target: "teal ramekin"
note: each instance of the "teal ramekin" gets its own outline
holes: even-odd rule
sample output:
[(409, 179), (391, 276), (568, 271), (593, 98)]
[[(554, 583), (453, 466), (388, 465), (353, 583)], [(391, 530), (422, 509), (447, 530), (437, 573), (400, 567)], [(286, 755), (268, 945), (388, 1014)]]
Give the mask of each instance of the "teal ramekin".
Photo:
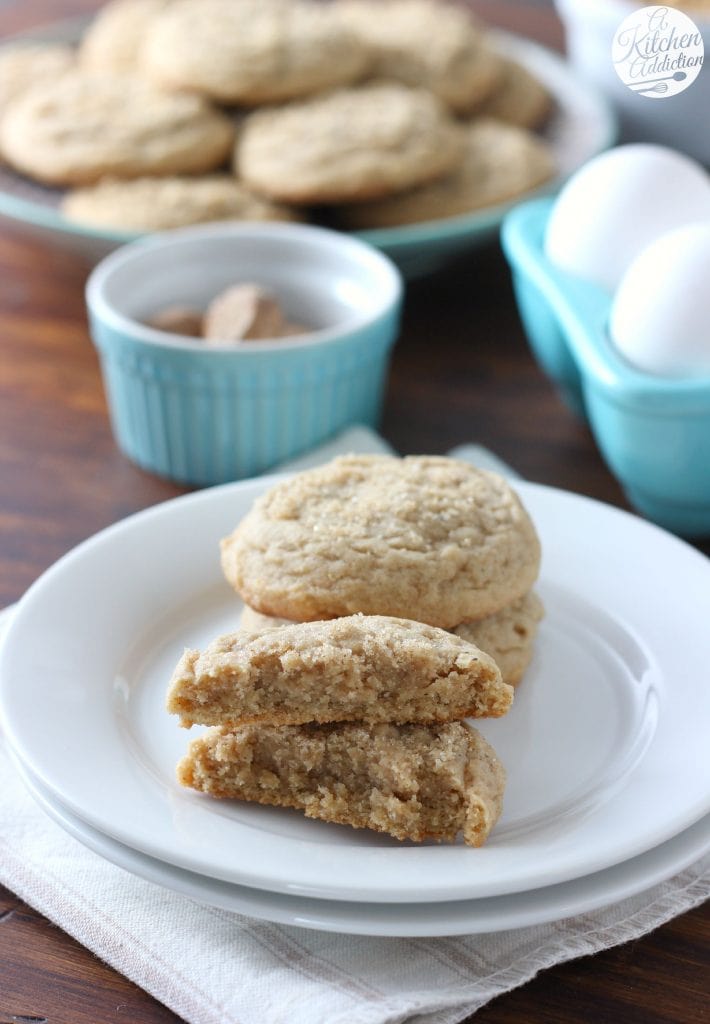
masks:
[[(171, 231), (126, 245), (103, 260), (89, 277), (86, 294), (91, 334), (99, 354), (114, 436), (121, 451), (142, 468), (186, 485), (213, 485), (258, 474), (326, 440), (356, 422), (376, 426), (380, 417), (391, 350), (398, 333), (403, 288), (399, 272), (388, 258), (359, 240), (324, 229), (295, 224), (224, 224)], [(203, 308), (223, 289), (241, 281), (261, 283), (280, 298), (289, 320), (318, 327), (306, 334), (284, 340), (245, 342), (227, 347), (154, 330), (141, 322), (157, 310), (176, 303)]]
[(548, 198), (521, 204), (507, 216), (502, 229), (502, 246), (509, 263), (520, 314), (533, 353), (569, 405), (586, 417), (603, 457), (623, 487), (631, 504), (647, 518), (684, 537), (710, 535), (710, 376), (677, 378), (655, 376), (632, 367), (609, 340), (608, 329), (611, 299), (601, 288), (559, 270), (545, 257), (544, 244), (546, 226), (555, 200)]

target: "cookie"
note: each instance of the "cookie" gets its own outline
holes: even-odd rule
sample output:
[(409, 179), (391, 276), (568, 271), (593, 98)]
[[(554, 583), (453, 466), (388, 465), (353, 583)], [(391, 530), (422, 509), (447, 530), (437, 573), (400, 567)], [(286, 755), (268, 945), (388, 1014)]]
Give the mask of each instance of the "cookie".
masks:
[(338, 90), (308, 100), (251, 114), (244, 122), (235, 150), (235, 172), (255, 189), (278, 200), (300, 204), (344, 202), (386, 195), (433, 179), (449, 171), (460, 162), (463, 153), (462, 132), (435, 97), (427, 91), (393, 83), (374, 82), (355, 88)]
[(81, 67), (90, 71), (106, 73), (136, 73), (140, 65), (143, 41), (153, 20), (166, 6), (168, 0), (114, 0), (101, 8), (86, 29), (78, 49), (78, 59)]
[[(542, 602), (535, 593), (531, 592), (522, 598), (491, 615), (479, 620), (458, 625), (452, 632), (478, 647), (492, 658), (499, 667), (504, 683), (514, 686), (520, 682), (531, 660), (537, 627), (544, 613)], [(288, 620), (262, 614), (246, 604), (241, 615), (240, 630), (247, 632), (257, 632), (288, 624)], [(405, 617), (408, 609), (401, 608), (400, 614)]]
[(4, 46), (0, 51), (0, 111), (4, 111), (8, 104), (38, 84), (47, 81), (52, 83), (75, 67), (76, 60), (74, 52), (70, 47), (59, 44), (45, 43)]
[(256, 195), (232, 176), (215, 174), (202, 177), (148, 177), (125, 181), (106, 179), (95, 185), (71, 191), (63, 198), (60, 211), (70, 220), (97, 227), (129, 231), (156, 231), (216, 220), (297, 220), (294, 211)]
[(224, 103), (252, 105), (286, 100), (351, 82), (362, 75), (369, 61), (369, 55), (364, 46), (327, 6), (303, 0), (176, 0), (151, 24), (142, 52), (143, 71), (161, 86), (195, 91)]
[(416, 622), (391, 617), (355, 615), (326, 621), (295, 623), (254, 634), (235, 632), (218, 638), (202, 652), (187, 649), (174, 672), (166, 701), (168, 711), (179, 716), (181, 725), (238, 725), (260, 722), (277, 725), (340, 721), (437, 722), (472, 717), (497, 717), (508, 712), (514, 692), (502, 680), (494, 661), (471, 644), (450, 633)]
[(452, 173), (418, 189), (413, 189), (375, 202), (353, 203), (338, 212), (340, 223), (352, 229), (381, 228), (439, 219), (465, 214), (511, 200), (538, 187), (554, 176), (555, 168), (551, 152), (545, 142), (525, 130), (490, 119), (482, 119), (473, 122), (465, 128), (465, 151), (463, 161)]
[(479, 647), (495, 660), (506, 683), (514, 687), (520, 682), (532, 658), (537, 627), (544, 614), (544, 607), (541, 600), (533, 591), (495, 614), (476, 621), (464, 623), (453, 629), (455, 634)]
[(449, 3), (442, 3), (435, 0), (336, 0), (335, 10), (372, 54), (371, 65), (374, 76), (428, 89), (458, 114), (469, 111), (482, 101), (497, 84), (500, 68), (500, 60), (484, 43), (484, 34), (468, 11)]
[(0, 123), (0, 146), (7, 161), (21, 172), (51, 185), (90, 185), (105, 177), (133, 178), (145, 175), (201, 173), (222, 165), (233, 144), (234, 129), (231, 121), (198, 97), (185, 94), (167, 94), (134, 77), (76, 73), (33, 88), (12, 103)]
[(495, 87), (475, 109), (475, 116), (490, 118), (531, 130), (539, 127), (549, 115), (552, 105), (552, 98), (544, 84), (522, 65), (516, 61), (505, 58), (499, 58), (501, 62), (501, 74)]
[(486, 840), (501, 813), (506, 774), (491, 746), (477, 731), (460, 722), (435, 726), (378, 724), (374, 725), (355, 724), (286, 726), (245, 726), (236, 730), (212, 729), (191, 743), (187, 755), (177, 764), (177, 779), (183, 785), (215, 797), (237, 799), (302, 810), (307, 817), (386, 833), (400, 840), (425, 840), (452, 841), (462, 832), (465, 843), (476, 848)]
[(539, 571), (540, 547), (534, 525), (515, 492), (502, 477), (445, 457), (344, 456), (278, 484), (259, 499), (233, 533), (222, 542), (222, 566), (226, 577), (250, 606), (263, 613), (298, 621), (321, 619), (356, 613), (398, 615), (397, 609), (408, 608), (408, 617), (448, 629), (499, 610), (530, 591)]

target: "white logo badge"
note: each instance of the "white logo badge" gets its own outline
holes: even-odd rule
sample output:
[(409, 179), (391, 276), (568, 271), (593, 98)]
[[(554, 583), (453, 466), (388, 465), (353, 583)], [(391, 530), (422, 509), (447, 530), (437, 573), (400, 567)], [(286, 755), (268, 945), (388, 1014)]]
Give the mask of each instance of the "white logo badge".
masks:
[(619, 78), (631, 90), (643, 96), (657, 99), (673, 96), (689, 87), (699, 74), (703, 64), (704, 48), (702, 36), (696, 24), (683, 12), (662, 6), (647, 6), (636, 10), (623, 21), (616, 32), (612, 45), (612, 60)]

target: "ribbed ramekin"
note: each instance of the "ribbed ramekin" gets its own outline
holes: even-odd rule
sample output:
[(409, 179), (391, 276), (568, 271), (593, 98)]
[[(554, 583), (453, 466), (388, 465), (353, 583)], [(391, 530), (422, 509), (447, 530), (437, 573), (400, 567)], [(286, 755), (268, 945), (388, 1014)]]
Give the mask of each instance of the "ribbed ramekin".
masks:
[(613, 344), (609, 335), (610, 297), (599, 287), (558, 269), (545, 255), (544, 238), (554, 199), (541, 199), (521, 204), (505, 218), (501, 243), (510, 265), (521, 318), (533, 353), (570, 405), (587, 419), (602, 456), (623, 487), (631, 503), (645, 516), (668, 529), (685, 536), (710, 535), (710, 376), (678, 377), (657, 376), (631, 366)]
[[(114, 435), (121, 450), (141, 467), (184, 484), (216, 484), (257, 474), (322, 442), (352, 423), (378, 425), (390, 356), (397, 335), (402, 299), (401, 276), (391, 261), (366, 243), (330, 230), (295, 224), (230, 224), (224, 223), (160, 234), (122, 247), (102, 261), (89, 276), (86, 294), (92, 338), (99, 353)], [(174, 303), (202, 308), (223, 289), (241, 281), (261, 283), (279, 297), (290, 320), (314, 327), (309, 333), (284, 340), (243, 342), (225, 348), (146, 327), (145, 318)]]

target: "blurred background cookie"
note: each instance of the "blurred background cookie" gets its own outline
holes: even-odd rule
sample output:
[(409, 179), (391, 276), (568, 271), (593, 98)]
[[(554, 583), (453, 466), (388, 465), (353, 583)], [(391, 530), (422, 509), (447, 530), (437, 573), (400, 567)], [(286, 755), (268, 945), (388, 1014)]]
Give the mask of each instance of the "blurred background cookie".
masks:
[(106, 176), (131, 178), (149, 174), (200, 173), (222, 165), (233, 143), (234, 131), (232, 122), (196, 95), (166, 93), (135, 77), (76, 73), (32, 88), (9, 106), (0, 124), (0, 147), (6, 160), (15, 168), (39, 180), (56, 185), (91, 184)]
[(495, 85), (499, 75), (500, 62), (497, 56), (484, 45), (484, 33), (471, 14), (463, 8), (430, 0), (337, 0), (335, 10), (371, 52), (371, 72), (375, 76), (429, 89), (453, 110), (459, 112), (469, 111), (479, 104)]
[(125, 73), (135, 72), (140, 63), (142, 45), (150, 24), (159, 12), (165, 7), (169, 0), (114, 0), (100, 9), (89, 25), (82, 38), (78, 51), (78, 59), (81, 67), (91, 71)]
[(235, 155), (235, 170), (253, 188), (281, 201), (306, 204), (329, 203), (387, 195), (419, 183), (429, 181), (455, 167), (463, 156), (462, 132), (431, 92), (389, 82), (378, 82), (341, 90), (284, 106), (256, 112), (247, 118), (238, 138)]
[(250, 220), (297, 220), (295, 211), (256, 195), (230, 174), (220, 174), (201, 177), (148, 177), (125, 181), (109, 179), (92, 186), (71, 191), (63, 198), (61, 212), (71, 220), (94, 226), (130, 231), (151, 231), (169, 229), (208, 221), (233, 219)]
[(509, 200), (542, 184), (553, 176), (555, 169), (550, 150), (542, 140), (520, 128), (489, 119), (482, 119), (469, 124), (465, 130), (465, 148), (463, 161), (452, 173), (420, 188), (414, 189), (377, 201), (343, 206), (338, 212), (339, 223), (354, 229), (388, 227), (455, 216)]
[(46, 43), (28, 44), (4, 47), (0, 54), (0, 112), (4, 111), (7, 105), (37, 84), (46, 81), (51, 82), (75, 68), (76, 58), (72, 48), (62, 44)]
[(144, 72), (157, 83), (168, 88), (193, 90), (225, 103), (248, 105), (285, 100), (353, 81), (365, 72), (369, 59), (366, 47), (326, 5), (304, 0), (175, 0), (150, 25), (142, 52)]
[(552, 109), (552, 99), (547, 89), (534, 75), (518, 62), (504, 57), (498, 57), (500, 64), (500, 74), (495, 86), (477, 107), (474, 114), (478, 117), (489, 117), (527, 129), (535, 129), (542, 124)]

